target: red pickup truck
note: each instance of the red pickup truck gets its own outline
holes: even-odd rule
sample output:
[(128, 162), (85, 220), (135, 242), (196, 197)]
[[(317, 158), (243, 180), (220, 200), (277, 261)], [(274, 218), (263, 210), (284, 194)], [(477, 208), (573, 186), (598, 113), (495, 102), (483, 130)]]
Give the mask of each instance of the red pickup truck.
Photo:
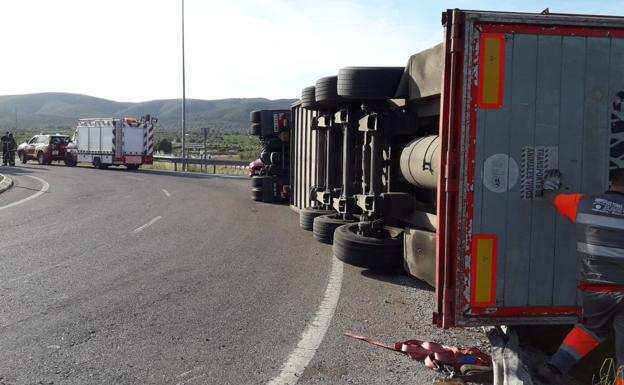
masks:
[(69, 136), (57, 134), (55, 135), (36, 135), (27, 142), (20, 144), (17, 149), (17, 154), (22, 164), (25, 163), (29, 160), (37, 160), (39, 164), (49, 164), (55, 160), (62, 160), (66, 161), (66, 152), (67, 146), (71, 141)]

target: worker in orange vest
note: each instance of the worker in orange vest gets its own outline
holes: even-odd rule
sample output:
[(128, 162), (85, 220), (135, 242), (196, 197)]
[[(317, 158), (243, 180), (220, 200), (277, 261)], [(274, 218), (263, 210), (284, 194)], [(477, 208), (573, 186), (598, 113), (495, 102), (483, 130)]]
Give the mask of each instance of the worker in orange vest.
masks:
[(610, 189), (604, 193), (595, 195), (573, 194), (557, 194), (561, 184), (561, 173), (557, 170), (550, 170), (545, 173), (543, 197), (548, 202), (555, 206), (559, 213), (577, 224), (577, 251), (581, 254), (582, 260), (580, 288), (583, 302), (583, 321), (575, 325), (556, 352), (547, 363), (538, 369), (537, 376), (541, 381), (550, 384), (561, 384), (560, 374), (568, 372), (576, 363), (605, 340), (611, 328), (615, 330), (615, 346), (617, 366), (616, 385), (624, 385), (624, 168), (619, 168), (610, 171)]

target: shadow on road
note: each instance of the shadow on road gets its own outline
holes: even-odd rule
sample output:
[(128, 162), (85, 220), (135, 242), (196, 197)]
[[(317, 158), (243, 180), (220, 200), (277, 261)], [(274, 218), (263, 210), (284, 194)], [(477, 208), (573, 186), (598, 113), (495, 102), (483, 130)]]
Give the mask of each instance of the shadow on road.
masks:
[(384, 282), (426, 291), (432, 292), (435, 290), (429, 284), (405, 273), (402, 269), (388, 270), (372, 270), (368, 269), (361, 272), (364, 277), (373, 279)]

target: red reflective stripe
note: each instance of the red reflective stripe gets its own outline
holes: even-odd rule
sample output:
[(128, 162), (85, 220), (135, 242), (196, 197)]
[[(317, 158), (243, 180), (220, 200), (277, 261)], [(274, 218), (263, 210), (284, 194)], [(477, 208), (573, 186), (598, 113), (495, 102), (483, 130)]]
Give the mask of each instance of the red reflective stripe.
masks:
[(571, 221), (576, 222), (578, 207), (581, 200), (584, 196), (583, 194), (560, 194), (556, 196), (554, 204), (558, 211), (564, 216), (570, 219)]
[(577, 287), (581, 290), (593, 292), (624, 292), (624, 285), (610, 284), (596, 284), (584, 283), (580, 283)]
[(582, 328), (575, 326), (566, 337), (563, 342), (563, 344), (568, 346), (574, 350), (582, 357), (586, 355), (600, 344), (600, 341), (595, 338)]

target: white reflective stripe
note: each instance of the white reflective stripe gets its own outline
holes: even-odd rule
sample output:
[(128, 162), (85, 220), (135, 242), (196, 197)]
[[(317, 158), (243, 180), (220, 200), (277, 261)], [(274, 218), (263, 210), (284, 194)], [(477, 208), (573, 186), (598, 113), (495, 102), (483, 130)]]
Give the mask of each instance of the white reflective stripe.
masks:
[(624, 230), (624, 218), (616, 218), (598, 215), (579, 213), (577, 216), (577, 223), (582, 224), (596, 226), (600, 227), (620, 229)]
[(609, 257), (624, 258), (624, 249), (601, 246), (589, 244), (581, 242), (577, 242), (577, 251), (594, 256), (604, 256)]

